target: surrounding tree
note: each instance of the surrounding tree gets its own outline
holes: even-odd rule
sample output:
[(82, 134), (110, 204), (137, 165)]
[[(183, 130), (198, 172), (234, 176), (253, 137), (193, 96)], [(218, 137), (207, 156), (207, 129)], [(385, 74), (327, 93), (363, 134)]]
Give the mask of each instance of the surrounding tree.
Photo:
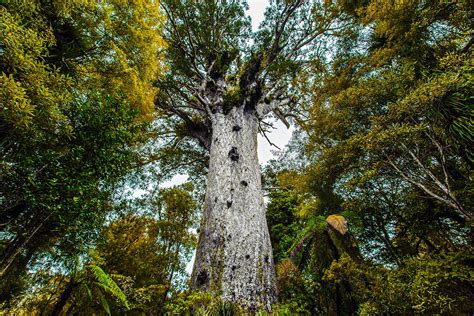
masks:
[[(115, 208), (114, 212), (109, 214), (116, 218), (109, 222), (101, 231), (96, 245), (61, 270), (40, 266), (40, 271), (28, 274), (36, 277), (30, 284), (30, 288), (15, 299), (15, 305), (4, 311), (9, 314), (47, 314), (56, 315), (81, 313), (88, 314), (133, 314), (160, 315), (175, 310), (180, 304), (175, 302), (184, 296), (190, 301), (194, 300), (185, 293), (187, 276), (186, 269), (196, 242), (196, 237), (192, 230), (196, 223), (196, 204), (192, 196), (193, 187), (189, 183), (178, 187), (163, 189), (155, 194), (147, 194)], [(212, 301), (211, 295), (204, 293), (194, 293), (195, 300)], [(181, 303), (189, 309), (193, 307)]]
[[(112, 222), (102, 233), (96, 251), (102, 262), (102, 266), (110, 273), (119, 275), (129, 278), (125, 291), (129, 300), (132, 312), (142, 312), (155, 315), (163, 314), (167, 311), (165, 306), (170, 296), (185, 288), (186, 265), (191, 258), (191, 251), (195, 248), (196, 239), (195, 234), (190, 230), (196, 225), (196, 204), (191, 195), (192, 188), (189, 183), (179, 187), (175, 187), (161, 190), (157, 196), (151, 195), (126, 211), (126, 215)], [(144, 215), (136, 215), (144, 210), (148, 210)]]
[(21, 287), (27, 266), (40, 261), (34, 260), (48, 253), (56, 260), (65, 262), (87, 247), (92, 240), (93, 231), (99, 227), (111, 205), (110, 194), (115, 184), (130, 168), (135, 158), (135, 146), (146, 141), (149, 119), (153, 114), (155, 90), (151, 83), (161, 71), (159, 49), (164, 46), (159, 30), (163, 19), (155, 1), (131, 1), (126, 9), (121, 1), (88, 2), (84, 1), (5, 1), (0, 6), (0, 92), (1, 186), (0, 301), (9, 301)]
[[(407, 314), (420, 313), (441, 313), (464, 314), (472, 309), (473, 285), (468, 272), (472, 263), (472, 152), (472, 90), (472, 10), (467, 2), (368, 1), (356, 3), (345, 3), (343, 8), (353, 21), (352, 31), (334, 40), (334, 52), (329, 63), (322, 65), (321, 80), (314, 82), (310, 91), (313, 95), (310, 119), (301, 125), (310, 140), (299, 149), (306, 153), (305, 168), (281, 171), (278, 178), (280, 187), (295, 190), (302, 206), (297, 220), (306, 224), (309, 230), (301, 235), (298, 252), (309, 257), (303, 265), (298, 257), (292, 259), (303, 277), (307, 273), (324, 287), (350, 285), (350, 295), (356, 304), (345, 312), (357, 310), (364, 315), (391, 313)], [(326, 216), (339, 212), (346, 218), (363, 260), (349, 253), (334, 257), (321, 266), (323, 241), (309, 236), (317, 236), (316, 222), (323, 223)], [(329, 292), (320, 298), (319, 306), (330, 296)]]
[[(67, 303), (68, 304), (67, 313), (72, 313), (77, 306), (82, 310), (85, 310), (84, 302), (99, 304), (108, 315), (110, 315), (110, 307), (105, 296), (108, 294), (119, 301), (127, 309), (129, 309), (129, 305), (126, 297), (124, 293), (114, 280), (98, 266), (91, 264), (89, 264), (79, 271), (74, 273), (65, 285), (60, 294), (58, 299), (51, 312), (51, 316), (56, 316), (60, 315)], [(70, 302), (73, 296), (76, 302), (72, 303)], [(83, 305), (79, 307), (78, 303)]]

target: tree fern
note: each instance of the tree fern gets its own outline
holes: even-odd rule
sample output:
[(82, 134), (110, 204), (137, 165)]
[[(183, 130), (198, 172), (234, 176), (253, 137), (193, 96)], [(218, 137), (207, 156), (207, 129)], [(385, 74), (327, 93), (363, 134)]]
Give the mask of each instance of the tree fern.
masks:
[(80, 287), (80, 288), (84, 289), (85, 293), (86, 293), (89, 300), (90, 301), (92, 301), (93, 297), (92, 296), (92, 292), (90, 288), (86, 283), (82, 283)]
[(303, 231), (299, 235), (296, 240), (293, 244), (289, 249), (290, 257), (295, 257), (300, 250), (307, 241), (313, 234), (317, 232), (321, 232), (326, 226), (326, 222), (324, 216), (316, 216), (309, 219)]

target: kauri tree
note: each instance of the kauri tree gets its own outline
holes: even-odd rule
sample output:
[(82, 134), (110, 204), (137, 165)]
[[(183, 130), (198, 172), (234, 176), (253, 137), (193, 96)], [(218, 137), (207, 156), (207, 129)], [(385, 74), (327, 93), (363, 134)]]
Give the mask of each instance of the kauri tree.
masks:
[[(207, 188), (200, 235), (192, 278), (192, 288), (211, 291), (226, 301), (234, 301), (250, 309), (261, 307), (270, 309), (276, 298), (274, 270), (271, 245), (266, 220), (257, 153), (257, 134), (262, 130), (263, 120), (272, 113), (287, 123), (285, 116), (298, 116), (300, 103), (296, 92), (300, 87), (295, 78), (303, 76), (316, 67), (324, 49), (325, 37), (343, 28), (344, 22), (330, 2), (310, 1), (272, 1), (266, 15), (266, 19), (255, 34), (251, 33), (249, 20), (245, 15), (246, 1), (182, 1), (166, 0), (161, 3), (167, 19), (164, 36), (169, 46), (167, 52), (168, 74), (157, 82), (160, 89), (156, 105), (177, 138), (176, 147), (181, 142), (190, 146), (181, 149), (204, 155), (208, 160)], [(189, 140), (195, 140), (200, 148), (193, 147)]]

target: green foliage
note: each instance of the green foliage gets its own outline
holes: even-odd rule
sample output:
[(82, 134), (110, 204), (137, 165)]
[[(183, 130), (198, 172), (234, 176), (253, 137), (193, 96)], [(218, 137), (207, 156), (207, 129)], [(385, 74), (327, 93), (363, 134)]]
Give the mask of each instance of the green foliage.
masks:
[(21, 16), (16, 11), (8, 11), (8, 7), (0, 6), (0, 23), (2, 31), (0, 41), (2, 45), (1, 63), (2, 67), (1, 83), (2, 121), (14, 127), (27, 129), (29, 131), (35, 131), (34, 127), (37, 123), (52, 133), (55, 129), (67, 134), (70, 130), (67, 120), (61, 108), (61, 104), (66, 104), (71, 101), (71, 93), (67, 90), (71, 85), (70, 79), (53, 66), (43, 62), (43, 58), (47, 55), (47, 48), (55, 43), (54, 37), (51, 29), (41, 30), (45, 25), (39, 20), (33, 27), (26, 26), (23, 19), (32, 18), (36, 9), (34, 4), (24, 4), (29, 10), (22, 11), (25, 16)]
[(160, 33), (162, 19), (155, 1), (131, 1), (125, 10), (121, 1), (73, 1), (4, 1), (0, 6), (0, 104), (1, 193), (0, 200), (2, 216), (1, 222), (0, 302), (10, 301), (25, 284), (27, 267), (32, 264), (66, 266), (80, 253), (89, 247), (106, 215), (112, 209), (111, 195), (115, 187), (136, 163), (139, 157), (136, 147), (148, 140), (149, 118), (153, 115), (155, 91), (151, 83), (161, 71), (161, 59), (158, 50), (165, 46)]
[[(135, 143), (143, 129), (135, 120), (137, 112), (118, 100), (109, 99), (93, 104), (79, 104), (72, 106), (71, 120), (75, 134), (74, 138), (60, 138), (50, 142), (44, 139), (26, 138), (15, 144), (15, 150), (10, 151), (3, 161), (6, 164), (2, 171), (2, 179), (5, 184), (4, 197), (5, 217), (1, 220), (6, 224), (1, 230), (17, 237), (4, 240), (5, 255), (2, 267), (8, 270), (7, 261), (15, 252), (21, 242), (26, 242), (27, 249), (31, 249), (30, 257), (36, 253), (57, 247), (54, 251), (61, 251), (65, 256), (72, 255), (87, 245), (83, 241), (91, 240), (90, 231), (102, 223), (106, 213), (112, 209), (105, 203), (109, 199), (111, 186), (130, 168), (135, 156), (133, 150), (123, 145)], [(22, 259), (11, 257), (15, 264), (15, 268), (20, 268)], [(25, 231), (29, 232), (29, 236), (24, 236)], [(31, 152), (38, 153), (32, 157)], [(98, 136), (97, 131), (102, 131)]]
[[(274, 251), (280, 302), (273, 311), (274, 315), (313, 314), (467, 314), (474, 310), (472, 234), (474, 138), (473, 109), (472, 9), (467, 1), (302, 1), (279, 34), (280, 42), (273, 47), (281, 17), (293, 2), (273, 2), (251, 48), (246, 42), (251, 35), (245, 1), (162, 1), (162, 14), (155, 0), (4, 1), (0, 6), (0, 212), (0, 299), (3, 313), (150, 314), (242, 315), (249, 312), (206, 293), (186, 290), (186, 266), (195, 244), (196, 204), (190, 184), (151, 192), (162, 179), (187, 171), (193, 179), (202, 179), (208, 160), (205, 147), (211, 131), (203, 107), (198, 96), (203, 88), (217, 92), (216, 80), (227, 83), (222, 94), (224, 112), (245, 102), (258, 102), (265, 85), (301, 96), (305, 104), (297, 112), (291, 103), (287, 108), (309, 137), (291, 149), (301, 160), (290, 164), (295, 168), (267, 176), (274, 186), (269, 195), (267, 218)], [(141, 198), (119, 198), (115, 193), (126, 194), (134, 179), (147, 191)], [(293, 52), (308, 28), (322, 39)], [(348, 220), (349, 230), (327, 224), (328, 216), (337, 214), (338, 221)], [(129, 172), (150, 162), (156, 163), (138, 171), (138, 181)], [(195, 85), (209, 68), (208, 78)], [(198, 137), (201, 148), (189, 138)]]
[(470, 265), (473, 259), (471, 255), (460, 253), (444, 253), (437, 255), (422, 255), (413, 258), (409, 258), (397, 269), (391, 269), (378, 265), (372, 265), (369, 270), (365, 265), (357, 264), (347, 256), (341, 257), (338, 261), (334, 261), (330, 269), (326, 271), (325, 278), (330, 281), (341, 282), (341, 280), (349, 280), (359, 300), (363, 302), (358, 312), (363, 315), (390, 313), (400, 314), (431, 313), (465, 314), (472, 310), (472, 273)]
[[(333, 260), (337, 260), (341, 255), (349, 254), (359, 261), (360, 257), (353, 240), (349, 233), (331, 227), (324, 216), (314, 214), (321, 210), (306, 196), (301, 195), (294, 191), (281, 188), (271, 192), (267, 215), (273, 247), (276, 251), (276, 263), (277, 284), (279, 292), (279, 304), (276, 310), (277, 314), (287, 315), (291, 312), (308, 315), (320, 313), (342, 313), (349, 312), (355, 308), (347, 284), (337, 286), (323, 279), (324, 273), (330, 267)], [(327, 218), (345, 219), (341, 216), (331, 216)]]
[(146, 194), (138, 199), (130, 201), (128, 205), (119, 205), (111, 215), (118, 216), (103, 228), (95, 245), (84, 257), (76, 257), (75, 262), (62, 272), (45, 271), (44, 280), (38, 279), (32, 283), (35, 287), (32, 293), (22, 293), (17, 305), (5, 311), (10, 313), (23, 312), (35, 313), (41, 310), (50, 312), (55, 315), (61, 312), (72, 313), (100, 313), (104, 311), (108, 314), (161, 314), (185, 308), (180, 300), (190, 300), (188, 308), (193, 308), (200, 296), (196, 292), (196, 300), (182, 292), (187, 281), (186, 266), (190, 259), (196, 242), (196, 235), (190, 230), (196, 223), (196, 204), (192, 197), (193, 186), (187, 183), (180, 186), (163, 189), (156, 193)]
[[(159, 314), (164, 312), (169, 297), (183, 289), (186, 273), (185, 268), (196, 242), (196, 235), (189, 230), (196, 224), (196, 203), (192, 197), (192, 186), (188, 183), (178, 187), (163, 189), (156, 195), (152, 194), (143, 198), (135, 205), (130, 205), (125, 209), (121, 209), (125, 214), (108, 225), (102, 232), (95, 254), (102, 263), (102, 266), (112, 273), (126, 278), (118, 282), (123, 283), (132, 311), (138, 312)], [(140, 211), (145, 214), (136, 215)]]
[[(172, 297), (167, 306), (167, 313), (171, 314), (209, 316), (234, 316), (247, 315), (246, 311), (238, 304), (231, 302), (224, 301), (208, 292), (194, 291), (189, 291), (178, 294)], [(261, 314), (265, 316), (265, 312), (256, 312), (257, 315)]]
[[(416, 243), (416, 238), (430, 245), (441, 245), (436, 249), (454, 250), (447, 245), (466, 238), (467, 228), (472, 216), (472, 184), (469, 180), (471, 165), (467, 148), (471, 148), (469, 138), (453, 135), (450, 120), (458, 116), (465, 116), (470, 103), (466, 86), (472, 87), (472, 59), (469, 53), (470, 46), (466, 32), (469, 27), (462, 17), (469, 13), (463, 2), (450, 5), (440, 2), (433, 6), (425, 5), (415, 6), (414, 2), (399, 3), (369, 2), (358, 9), (359, 17), (354, 21), (362, 27), (369, 23), (373, 23), (373, 31), (368, 38), (380, 42), (368, 50), (363, 50), (368, 34), (362, 31), (352, 48), (338, 54), (323, 84), (318, 84), (314, 89), (318, 94), (312, 112), (310, 151), (318, 153), (318, 160), (307, 169), (306, 181), (310, 190), (319, 197), (327, 194), (318, 188), (324, 186), (340, 198), (337, 207), (350, 214), (360, 227), (359, 236), (371, 244), (365, 251), (372, 256), (379, 255), (392, 263), (398, 261), (397, 245), (390, 242), (391, 234), (400, 246)], [(456, 95), (458, 114), (449, 109), (453, 95)], [(436, 233), (439, 229), (450, 232), (444, 241)], [(418, 249), (399, 249), (404, 253), (416, 253)], [(469, 124), (466, 128), (462, 135), (470, 135)], [(414, 197), (423, 196), (423, 201)]]
[(315, 297), (316, 284), (308, 276), (301, 272), (291, 259), (284, 259), (276, 265), (277, 284), (279, 291), (279, 300), (280, 304), (276, 308), (275, 314), (280, 315), (291, 315), (291, 312), (305, 315), (309, 315), (313, 312), (316, 312), (314, 304), (314, 300), (308, 300), (308, 297)]
[(202, 315), (207, 308), (211, 305), (215, 298), (208, 292), (194, 291), (189, 291), (187, 292), (183, 292), (173, 296), (166, 306), (166, 310), (171, 314), (177, 314), (181, 315), (190, 314)]
[[(92, 272), (93, 278), (97, 279), (95, 284), (101, 288), (109, 294), (116, 298), (124, 305), (126, 309), (129, 309), (128, 301), (124, 293), (114, 280), (98, 266), (92, 264), (89, 268)], [(110, 316), (110, 310), (107, 305), (106, 310)]]
[(270, 202), (267, 207), (267, 218), (273, 249), (273, 253), (275, 262), (278, 262), (285, 258), (288, 254), (287, 252), (295, 242), (296, 239), (302, 226), (298, 221), (296, 214), (296, 209), (299, 204), (298, 197), (294, 192), (279, 190), (270, 193)]
[[(463, 314), (467, 312), (474, 291), (468, 279), (469, 255), (472, 251), (472, 136), (472, 63), (472, 26), (467, 22), (471, 13), (466, 2), (364, 1), (340, 4), (352, 20), (352, 32), (344, 32), (334, 41), (336, 48), (331, 62), (321, 64), (321, 80), (311, 82), (311, 91), (314, 102), (309, 110), (311, 118), (302, 127), (310, 136), (305, 148), (298, 147), (304, 168), (280, 171), (277, 176), (281, 190), (291, 188), (302, 206), (296, 207), (299, 217), (286, 224), (303, 223), (297, 234), (291, 232), (279, 237), (278, 242), (290, 239), (294, 240), (292, 258), (301, 279), (311, 278), (316, 286), (304, 285), (305, 292), (294, 288), (302, 282), (296, 280), (280, 284), (280, 292), (287, 290), (295, 294), (281, 297), (282, 306), (299, 306), (309, 292), (316, 301), (313, 313), (348, 313), (356, 310), (365, 315), (392, 313), (398, 314), (429, 313)], [(341, 213), (348, 221), (351, 238), (344, 240), (335, 231), (315, 229), (329, 214)], [(335, 295), (341, 299), (340, 303), (330, 302)], [(349, 309), (344, 311), (342, 302), (345, 298)], [(289, 247), (284, 243), (278, 243), (274, 247)]]

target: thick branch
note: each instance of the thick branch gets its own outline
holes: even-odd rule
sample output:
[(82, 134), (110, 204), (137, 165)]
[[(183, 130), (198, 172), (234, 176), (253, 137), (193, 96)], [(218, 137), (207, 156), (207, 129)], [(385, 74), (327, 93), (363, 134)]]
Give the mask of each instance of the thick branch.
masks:
[(260, 103), (257, 107), (257, 114), (259, 118), (262, 118), (269, 113), (283, 106), (291, 103), (291, 99), (289, 98), (281, 99), (269, 100), (265, 98), (263, 103)]
[(285, 7), (282, 12), (280, 19), (276, 21), (275, 33), (274, 38), (273, 44), (270, 50), (266, 64), (267, 68), (278, 56), (282, 48), (281, 45), (281, 40), (287, 24), (294, 12), (302, 5), (304, 1), (300, 0), (295, 1), (287, 3)]
[(187, 125), (187, 131), (189, 132), (189, 136), (190, 136), (198, 140), (198, 141), (202, 147), (209, 151), (211, 146), (211, 132), (208, 127), (201, 122), (197, 123), (193, 122), (191, 125)]
[(189, 113), (184, 112), (177, 106), (172, 104), (170, 105), (163, 104), (159, 107), (163, 110), (179, 117), (184, 125), (184, 129), (182, 132), (184, 135), (192, 137), (196, 139), (203, 148), (210, 150), (211, 138), (211, 132), (209, 127), (202, 121), (196, 121), (191, 118)]

